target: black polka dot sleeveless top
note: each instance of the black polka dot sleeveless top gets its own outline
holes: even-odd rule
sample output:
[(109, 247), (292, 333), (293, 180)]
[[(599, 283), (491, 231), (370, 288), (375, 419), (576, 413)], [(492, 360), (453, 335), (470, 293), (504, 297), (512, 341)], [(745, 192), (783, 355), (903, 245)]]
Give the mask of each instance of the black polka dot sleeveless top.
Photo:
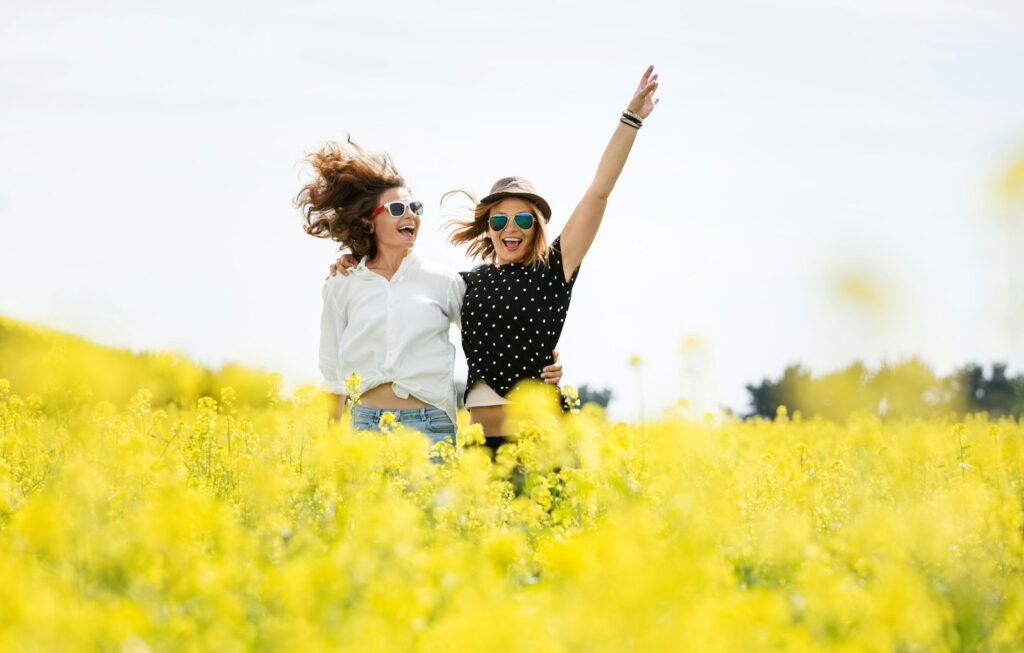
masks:
[(516, 383), (524, 379), (541, 379), (542, 368), (553, 363), (552, 351), (560, 338), (579, 268), (574, 271), (569, 282), (565, 281), (559, 237), (550, 245), (548, 265), (527, 266), (516, 263), (499, 266), (484, 264), (462, 274), (467, 286), (462, 309), (462, 341), (468, 364), (467, 394), (476, 381), (483, 380), (500, 395), (505, 396)]

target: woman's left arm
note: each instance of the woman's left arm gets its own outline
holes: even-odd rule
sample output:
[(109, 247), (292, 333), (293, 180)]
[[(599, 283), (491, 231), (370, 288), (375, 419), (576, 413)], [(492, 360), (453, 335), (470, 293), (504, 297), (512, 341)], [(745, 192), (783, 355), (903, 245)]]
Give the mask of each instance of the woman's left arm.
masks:
[[(564, 273), (568, 281), (587, 253), (596, 235), (603, 217), (608, 199), (624, 166), (639, 129), (620, 121), (601, 159), (593, 181), (574, 211), (560, 235), (560, 240)], [(645, 120), (659, 101), (652, 96), (658, 87), (658, 75), (650, 65), (645, 72), (628, 106), (628, 111)]]

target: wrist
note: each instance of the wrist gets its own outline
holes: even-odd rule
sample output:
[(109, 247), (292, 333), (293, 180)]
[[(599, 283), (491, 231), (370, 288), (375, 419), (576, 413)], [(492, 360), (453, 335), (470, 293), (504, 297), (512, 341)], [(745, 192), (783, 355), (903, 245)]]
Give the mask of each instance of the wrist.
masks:
[(628, 126), (638, 130), (643, 126), (643, 119), (636, 113), (626, 108), (622, 113), (619, 121)]

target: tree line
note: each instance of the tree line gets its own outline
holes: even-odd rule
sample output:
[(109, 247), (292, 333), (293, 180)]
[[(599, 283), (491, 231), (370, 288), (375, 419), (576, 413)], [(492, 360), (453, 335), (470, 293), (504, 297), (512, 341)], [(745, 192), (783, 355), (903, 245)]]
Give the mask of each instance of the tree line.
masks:
[(808, 417), (816, 415), (834, 419), (843, 419), (852, 412), (865, 412), (888, 418), (925, 418), (958, 413), (987, 412), (990, 416), (1019, 418), (1024, 412), (1024, 374), (1008, 376), (1006, 363), (993, 363), (987, 372), (983, 366), (972, 363), (963, 366), (946, 376), (938, 376), (920, 359), (912, 358), (895, 364), (884, 364), (873, 370), (858, 362), (838, 371), (816, 377), (800, 365), (787, 366), (779, 379), (764, 379), (757, 385), (749, 384), (745, 386), (749, 394), (750, 410), (744, 417), (775, 418), (780, 406), (785, 406), (790, 413), (797, 411)]

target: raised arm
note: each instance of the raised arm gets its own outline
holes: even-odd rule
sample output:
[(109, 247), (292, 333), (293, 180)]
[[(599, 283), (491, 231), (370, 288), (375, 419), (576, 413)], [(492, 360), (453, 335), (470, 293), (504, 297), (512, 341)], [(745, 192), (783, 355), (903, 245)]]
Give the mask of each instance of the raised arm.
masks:
[[(639, 128), (626, 124), (625, 118), (617, 126), (602, 156), (594, 179), (563, 229), (560, 238), (563, 266), (566, 280), (570, 279), (588, 251), (600, 226), (609, 197), (625, 164)], [(658, 75), (650, 65), (643, 75), (637, 88), (626, 109), (644, 120), (650, 115), (658, 101), (652, 96), (658, 87)]]

